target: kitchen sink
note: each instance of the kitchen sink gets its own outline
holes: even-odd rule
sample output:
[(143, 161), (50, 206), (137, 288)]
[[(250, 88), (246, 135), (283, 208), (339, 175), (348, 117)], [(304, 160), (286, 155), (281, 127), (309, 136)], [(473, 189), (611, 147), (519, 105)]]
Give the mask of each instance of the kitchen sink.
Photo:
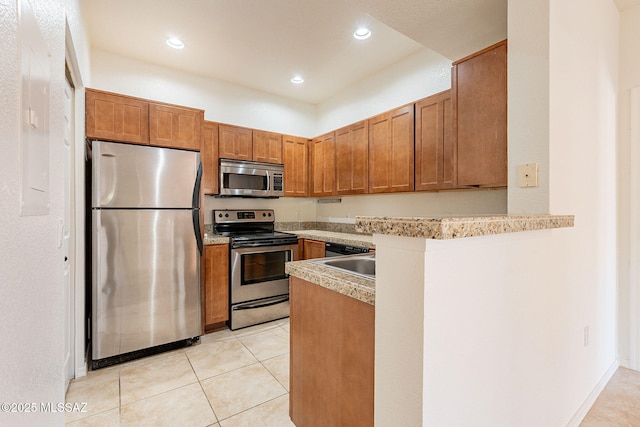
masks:
[(341, 256), (310, 260), (308, 261), (335, 269), (342, 270), (368, 278), (375, 278), (375, 254), (371, 253), (372, 254), (361, 254)]

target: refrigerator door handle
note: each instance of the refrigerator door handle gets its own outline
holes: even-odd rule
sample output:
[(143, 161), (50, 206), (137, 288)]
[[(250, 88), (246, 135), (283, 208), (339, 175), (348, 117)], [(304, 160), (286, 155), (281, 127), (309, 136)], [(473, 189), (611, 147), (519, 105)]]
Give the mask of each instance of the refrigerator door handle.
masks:
[(201, 257), (203, 254), (203, 242), (201, 234), (200, 221), (200, 209), (193, 209), (192, 212), (194, 231), (199, 252)]
[(194, 230), (199, 252), (202, 257), (203, 251), (203, 242), (201, 233), (200, 220), (200, 190), (203, 170), (201, 161), (199, 162), (196, 177), (192, 199), (192, 211)]

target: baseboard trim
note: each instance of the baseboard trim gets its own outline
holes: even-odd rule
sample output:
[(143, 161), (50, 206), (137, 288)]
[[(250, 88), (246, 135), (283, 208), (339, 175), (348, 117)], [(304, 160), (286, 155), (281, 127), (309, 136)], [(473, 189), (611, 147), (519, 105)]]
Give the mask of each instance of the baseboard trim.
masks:
[(616, 359), (608, 369), (583, 403), (571, 419), (567, 424), (567, 427), (578, 427), (583, 420), (598, 397), (620, 365), (621, 360)]

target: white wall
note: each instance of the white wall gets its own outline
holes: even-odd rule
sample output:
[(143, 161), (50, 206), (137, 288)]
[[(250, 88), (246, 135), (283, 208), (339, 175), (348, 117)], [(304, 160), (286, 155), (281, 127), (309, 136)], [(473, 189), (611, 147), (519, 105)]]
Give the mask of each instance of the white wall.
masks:
[(581, 0), (551, 2), (550, 39), (550, 140), (549, 144), (550, 168), (550, 192), (549, 205), (552, 213), (569, 212), (576, 215), (575, 237), (569, 249), (573, 256), (565, 271), (571, 272), (571, 281), (566, 284), (566, 291), (572, 300), (570, 315), (576, 329), (589, 325), (591, 332), (591, 345), (586, 352), (573, 359), (572, 366), (580, 373), (571, 378), (576, 390), (575, 396), (585, 396), (584, 391), (595, 385), (611, 364), (617, 360), (617, 281), (616, 154), (619, 65), (619, 12), (612, 0), (591, 1), (586, 8)]
[(205, 224), (212, 224), (211, 210), (216, 209), (274, 209), (275, 217), (277, 222), (311, 222), (316, 220), (316, 199), (312, 198), (307, 198), (289, 197), (277, 199), (254, 199), (232, 198), (219, 198), (207, 196), (204, 203), (205, 215)]
[(449, 216), (506, 214), (507, 191), (503, 189), (496, 190), (484, 190), (476, 191), (427, 193), (423, 192), (348, 196), (340, 196), (341, 203), (329, 204), (318, 204), (316, 209), (318, 221), (341, 222), (354, 222), (356, 216)]
[[(621, 12), (620, 31), (620, 52), (619, 113), (618, 183), (618, 249), (619, 253), (618, 272), (619, 286), (618, 290), (619, 308), (619, 345), (620, 359), (625, 366), (631, 366), (630, 331), (630, 318), (631, 284), (637, 286), (638, 278), (631, 272), (637, 272), (637, 260), (631, 261), (629, 253), (631, 245), (630, 214), (632, 193), (630, 187), (631, 167), (637, 169), (637, 159), (631, 159), (630, 122), (630, 89), (640, 87), (640, 55), (637, 42), (640, 38), (640, 5)], [(637, 343), (640, 337), (635, 337)], [(636, 323), (639, 319), (634, 319)]]
[(208, 120), (304, 137), (313, 137), (315, 128), (315, 111), (313, 106), (224, 82), (201, 77), (135, 60), (99, 50), (93, 49), (91, 60), (92, 73), (91, 87), (97, 89), (202, 109), (205, 111), (205, 119)]
[[(49, 402), (56, 403), (64, 401), (63, 356), (63, 311), (62, 251), (58, 249), (56, 231), (58, 218), (63, 218), (63, 176), (64, 98), (63, 94), (65, 50), (65, 0), (31, 0), (36, 19), (50, 51), (50, 95), (49, 186), (51, 207), (48, 215), (20, 217), (21, 155), (19, 103), (20, 97), (18, 54), (21, 46), (16, 33), (18, 22), (18, 7), (25, 0), (0, 2), (0, 38), (4, 46), (0, 51), (0, 113), (3, 118), (0, 123), (0, 213), (2, 220), (0, 231), (0, 321), (2, 325), (0, 353), (0, 402)], [(13, 426), (60, 425), (64, 424), (64, 414), (57, 413), (18, 414), (1, 412), (0, 424)], [(69, 16), (77, 16), (77, 5), (71, 2), (67, 5)]]
[(317, 107), (317, 123), (315, 136), (330, 131), (420, 99), (447, 89), (451, 88), (451, 61), (444, 57), (428, 49), (424, 49), (385, 69), (372, 75), (364, 80), (321, 103)]
[[(510, 87), (509, 150), (509, 213), (533, 213), (547, 209), (554, 214), (576, 214), (575, 228), (444, 242), (427, 242), (425, 276), (425, 418), (427, 425), (528, 426), (560, 426), (579, 422), (598, 387), (617, 365), (616, 344), (616, 120), (618, 77), (618, 11), (611, 0), (595, 0), (586, 5), (580, 0), (539, 2), (540, 0), (509, 2), (509, 83)], [(542, 187), (528, 194), (512, 185), (517, 162), (540, 161)], [(550, 40), (548, 50), (526, 39)], [(584, 347), (584, 327), (590, 327), (590, 344)]]
[[(522, 214), (545, 214), (549, 213), (549, 90), (549, 0), (542, 1), (508, 1), (508, 200), (508, 212), (513, 215)], [(537, 162), (539, 170), (539, 186), (534, 188), (519, 188), (517, 184), (517, 165)]]
[(601, 343), (596, 331), (588, 348), (583, 347), (583, 332), (585, 303), (582, 299), (571, 266), (578, 229), (536, 231), (507, 235), (472, 238), (461, 241), (427, 241), (425, 266), (424, 313), (424, 425), (495, 427), (565, 426), (595, 385), (594, 377), (602, 375), (593, 363), (584, 363), (611, 343)]
[[(410, 307), (403, 309), (403, 301), (396, 301), (397, 307), (376, 306), (376, 342), (385, 344), (376, 347), (376, 372), (385, 372), (417, 342), (423, 341), (423, 360), (402, 359), (402, 363), (411, 363), (414, 369), (396, 369), (397, 375), (407, 375), (405, 388), (396, 381), (390, 391), (376, 387), (376, 399), (393, 401), (395, 395), (415, 396), (415, 372), (423, 371), (423, 413), (412, 413), (411, 425), (536, 426), (577, 426), (617, 366), (616, 231), (616, 143), (617, 136), (619, 12), (612, 0), (593, 0), (586, 4), (581, 0), (520, 0), (509, 2), (510, 98), (514, 88), (520, 96), (510, 99), (509, 171), (511, 184), (517, 160), (539, 155), (545, 166), (541, 169), (545, 187), (528, 194), (516, 188), (509, 188), (509, 213), (531, 213), (546, 206), (552, 214), (575, 214), (575, 228), (442, 241), (426, 240), (424, 254), (404, 252), (412, 261), (394, 259), (392, 249), (413, 246), (386, 236), (374, 236), (378, 263), (377, 290), (391, 292), (400, 285)], [(412, 320), (425, 328), (402, 328), (400, 333), (391, 325), (378, 324), (379, 310), (416, 315), (417, 298), (422, 300), (422, 313)], [(384, 426), (393, 420), (394, 406), (378, 405), (375, 422)], [(549, 40), (548, 50), (538, 49), (526, 37)], [(424, 288), (415, 286), (422, 270)], [(585, 346), (585, 328), (589, 328), (589, 339)], [(636, 37), (627, 40), (637, 48)], [(413, 405), (397, 406), (411, 411)]]

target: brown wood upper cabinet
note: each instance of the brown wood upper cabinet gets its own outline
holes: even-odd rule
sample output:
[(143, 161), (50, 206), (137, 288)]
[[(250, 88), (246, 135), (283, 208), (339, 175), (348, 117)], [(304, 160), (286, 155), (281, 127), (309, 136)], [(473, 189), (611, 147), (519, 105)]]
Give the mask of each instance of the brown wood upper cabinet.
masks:
[(311, 189), (310, 194), (312, 197), (336, 195), (336, 190), (335, 179), (336, 175), (335, 162), (335, 134), (332, 132), (316, 138), (311, 141)]
[(201, 187), (204, 194), (210, 195), (219, 193), (218, 182), (219, 167), (218, 162), (218, 143), (219, 131), (217, 122), (203, 121), (201, 132), (201, 160), (203, 167), (202, 182)]
[(127, 142), (141, 144), (149, 144), (149, 101), (117, 94), (90, 89), (86, 89), (86, 136), (90, 139), (102, 139), (112, 141)]
[(284, 180), (284, 196), (309, 197), (309, 158), (308, 141), (306, 138), (284, 135), (283, 140)]
[(382, 114), (369, 119), (369, 193), (401, 192), (414, 190), (414, 103)]
[(202, 110), (161, 103), (92, 89), (86, 89), (86, 134), (87, 138), (149, 145), (199, 151), (201, 144), (201, 125), (204, 115)]
[(415, 191), (455, 188), (455, 141), (453, 137), (453, 114), (451, 98), (451, 91), (447, 90), (418, 101), (415, 105)]
[(204, 118), (204, 114), (202, 110), (198, 110), (182, 107), (153, 103), (149, 103), (149, 136), (151, 145), (165, 147), (191, 150), (200, 151), (201, 138), (200, 140), (201, 123)]
[(219, 127), (219, 158), (224, 158), (253, 161), (253, 142), (252, 131), (251, 129), (221, 124)]
[(337, 194), (356, 194), (368, 192), (368, 148), (369, 144), (368, 121), (365, 120), (340, 129), (335, 132), (336, 144), (335, 143), (336, 173), (336, 190)]
[(506, 40), (453, 63), (452, 72), (452, 95), (457, 134), (457, 186), (507, 186), (507, 44)]
[(282, 135), (277, 133), (255, 130), (253, 130), (253, 161), (282, 164), (283, 162), (283, 148)]

